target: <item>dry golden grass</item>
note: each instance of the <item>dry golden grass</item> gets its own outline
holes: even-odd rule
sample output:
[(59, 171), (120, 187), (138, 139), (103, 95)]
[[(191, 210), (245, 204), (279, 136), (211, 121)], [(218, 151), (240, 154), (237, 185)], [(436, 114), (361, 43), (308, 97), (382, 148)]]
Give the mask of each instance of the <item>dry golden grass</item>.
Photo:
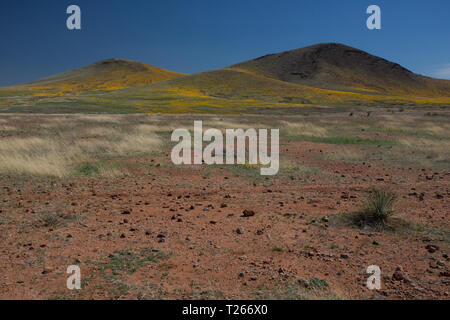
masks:
[[(265, 115), (200, 115), (162, 115), (158, 114), (100, 115), (77, 114), (73, 115), (1, 115), (0, 132), (4, 132), (0, 139), (0, 174), (19, 174), (64, 177), (79, 172), (85, 163), (95, 163), (94, 174), (107, 177), (114, 177), (128, 172), (127, 165), (122, 165), (126, 159), (151, 153), (167, 146), (162, 142), (170, 142), (167, 134), (177, 128), (186, 128), (192, 132), (194, 120), (203, 120), (203, 130), (210, 128), (225, 129), (271, 128), (280, 129), (280, 144), (289, 141), (294, 136), (306, 136), (319, 138), (360, 137), (367, 139), (386, 139), (393, 142), (389, 152), (389, 156), (409, 164), (411, 162), (430, 167), (447, 167), (450, 156), (449, 124), (444, 117), (426, 118), (411, 112), (367, 116), (365, 111), (350, 117), (348, 113), (305, 116), (281, 116), (277, 118)], [(338, 161), (371, 161), (379, 158), (378, 153), (372, 156), (373, 151), (369, 145), (364, 147), (342, 143), (333, 152), (326, 154), (325, 160)], [(282, 156), (280, 166), (280, 172), (305, 172), (301, 163), (286, 163)]]
[(17, 128), (13, 126), (9, 125), (0, 125), (0, 131), (13, 131), (17, 130)]
[(115, 135), (117, 132), (117, 130), (111, 128), (103, 127), (94, 127), (86, 129), (86, 131), (79, 133), (82, 134), (83, 136), (92, 137), (109, 137)]
[(303, 135), (308, 136), (325, 137), (328, 133), (327, 129), (321, 126), (314, 124), (310, 122), (294, 122), (282, 121), (280, 125), (281, 125), (282, 130), (291, 135)]
[[(51, 134), (41, 130), (41, 136), (19, 137), (12, 137), (0, 139), (0, 173), (8, 173), (62, 177), (72, 174), (77, 166), (84, 162), (100, 160), (105, 157), (125, 157), (153, 152), (157, 149), (161, 142), (159, 138), (154, 132), (155, 127), (138, 125), (124, 127), (105, 127), (97, 122), (96, 126), (74, 132), (59, 132)], [(108, 177), (117, 175), (120, 170), (115, 168), (99, 166), (99, 174)], [(64, 120), (58, 119), (51, 128), (56, 129), (64, 129), (57, 126), (66, 125)], [(72, 121), (72, 126), (77, 123)]]
[[(73, 158), (73, 152), (64, 149), (60, 142), (49, 139), (30, 137), (32, 138), (13, 138), (0, 140), (0, 172), (5, 173), (21, 173), (34, 175), (63, 176), (67, 171), (67, 165)], [(78, 155), (84, 158), (83, 153)]]
[(450, 123), (441, 123), (437, 124), (433, 122), (427, 122), (423, 123), (423, 128), (422, 130), (427, 133), (438, 136), (443, 136), (450, 137)]
[(251, 123), (241, 122), (229, 120), (221, 120), (211, 119), (213, 120), (206, 121), (205, 120), (203, 124), (204, 130), (208, 128), (216, 128), (223, 131), (226, 129), (243, 129), (245, 130), (250, 128), (254, 128), (256, 129), (261, 128), (265, 128), (268, 126), (260, 123)]
[(67, 120), (72, 119), (74, 119), (78, 121), (85, 122), (106, 123), (116, 123), (118, 124), (122, 122), (126, 117), (125, 115), (109, 115), (101, 114), (97, 115), (83, 114), (78, 114), (71, 117), (66, 118)]
[(450, 148), (450, 140), (436, 140), (424, 138), (410, 137), (403, 137), (398, 140), (400, 144), (401, 144), (407, 147), (424, 151), (433, 152), (447, 152)]
[(160, 142), (158, 137), (151, 135), (146, 135), (135, 133), (130, 134), (116, 134), (115, 136), (117, 140), (102, 139), (82, 140), (75, 142), (75, 148), (79, 148), (81, 152), (85, 152), (89, 154), (101, 154), (113, 156), (121, 156), (134, 155), (142, 153), (147, 153), (153, 150)]
[(317, 169), (313, 167), (301, 164), (290, 159), (284, 157), (280, 159), (279, 164), (279, 173), (281, 174), (292, 175), (302, 176), (316, 174), (318, 173)]
[(416, 134), (429, 134), (437, 136), (449, 136), (450, 128), (450, 123), (441, 121), (437, 122), (433, 121), (423, 121), (423, 118), (419, 121), (415, 118), (407, 115), (400, 117), (396, 115), (383, 115), (381, 120), (377, 124), (381, 130), (386, 131), (402, 131)]
[[(171, 124), (167, 123), (162, 123), (160, 124), (141, 124), (136, 126), (135, 129), (137, 133), (146, 135), (147, 134), (151, 134), (157, 132), (163, 132), (172, 131), (179, 127), (180, 125)], [(192, 126), (192, 123), (188, 125)]]
[(332, 153), (331, 153), (327, 155), (327, 159), (333, 161), (341, 161), (345, 162), (360, 161), (364, 159), (365, 153), (360, 150), (359, 150), (353, 146), (341, 146), (341, 147)]

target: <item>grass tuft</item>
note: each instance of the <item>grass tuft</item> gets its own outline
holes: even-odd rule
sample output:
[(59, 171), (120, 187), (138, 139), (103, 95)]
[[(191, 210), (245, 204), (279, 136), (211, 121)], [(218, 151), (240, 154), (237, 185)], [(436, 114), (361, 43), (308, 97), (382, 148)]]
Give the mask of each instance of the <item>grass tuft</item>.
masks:
[(387, 227), (391, 219), (395, 214), (394, 205), (397, 198), (395, 194), (389, 190), (379, 189), (373, 189), (367, 198), (366, 202), (363, 207), (359, 212), (356, 212), (353, 218), (354, 219), (354, 223), (360, 227), (368, 226), (383, 229)]

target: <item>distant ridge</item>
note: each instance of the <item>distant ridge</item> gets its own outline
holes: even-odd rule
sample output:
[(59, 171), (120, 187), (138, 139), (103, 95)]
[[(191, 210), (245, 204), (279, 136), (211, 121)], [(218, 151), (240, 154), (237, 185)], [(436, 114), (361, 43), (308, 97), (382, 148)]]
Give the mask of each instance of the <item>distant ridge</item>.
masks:
[(149, 85), (156, 82), (168, 80), (185, 75), (163, 69), (143, 63), (129, 60), (119, 59), (107, 59), (87, 66), (69, 71), (43, 79), (23, 84), (22, 86), (36, 88), (55, 89), (81, 91), (98, 90), (113, 90), (145, 85)]
[(335, 43), (326, 43), (268, 55), (220, 69), (189, 75), (173, 72), (139, 62), (119, 59), (109, 59), (40, 80), (13, 87), (0, 88), (0, 111), (19, 112), (131, 112), (207, 113), (211, 112), (230, 113), (257, 108), (320, 106), (450, 106), (450, 80), (435, 79), (416, 74), (398, 64), (346, 45)]

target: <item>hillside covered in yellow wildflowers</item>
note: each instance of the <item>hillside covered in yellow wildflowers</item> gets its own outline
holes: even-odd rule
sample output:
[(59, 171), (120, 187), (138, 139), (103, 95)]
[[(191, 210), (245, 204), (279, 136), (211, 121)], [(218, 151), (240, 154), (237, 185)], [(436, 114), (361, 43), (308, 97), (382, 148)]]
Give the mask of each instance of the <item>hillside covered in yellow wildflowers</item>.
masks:
[(121, 89), (131, 87), (147, 85), (157, 82), (171, 79), (184, 75), (179, 73), (174, 72), (139, 62), (121, 59), (108, 59), (84, 67), (66, 72), (40, 80), (27, 83), (22, 86), (31, 88), (35, 90), (58, 90), (70, 92), (73, 91), (95, 91), (99, 90), (106, 91)]
[(264, 108), (318, 106), (364, 105), (374, 106), (399, 105), (450, 105), (450, 81), (430, 78), (416, 74), (397, 64), (342, 44), (326, 43), (280, 53), (268, 55), (221, 69), (189, 75), (185, 75), (130, 60), (110, 59), (44, 79), (9, 88), (0, 88), (0, 112), (154, 112), (180, 113), (189, 112), (201, 112), (232, 113), (245, 111), (253, 107)]

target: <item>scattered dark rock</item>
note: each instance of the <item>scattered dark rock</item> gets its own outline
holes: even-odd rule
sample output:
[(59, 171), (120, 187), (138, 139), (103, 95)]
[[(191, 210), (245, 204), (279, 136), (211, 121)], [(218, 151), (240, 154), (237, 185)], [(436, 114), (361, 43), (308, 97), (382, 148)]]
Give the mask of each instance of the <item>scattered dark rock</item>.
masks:
[(442, 267), (446, 265), (444, 261), (440, 260), (435, 263), (439, 266), (443, 266)]
[(439, 250), (439, 247), (435, 245), (428, 245), (425, 247), (426, 249), (429, 253), (433, 253)]
[(295, 217), (296, 215), (297, 214), (292, 212), (288, 212), (283, 215), (286, 217)]
[(397, 266), (397, 267), (394, 273), (393, 274), (392, 279), (397, 281), (401, 281), (405, 279), (405, 274), (404, 276), (403, 270), (401, 266)]
[(247, 209), (243, 211), (243, 213), (242, 217), (251, 217), (255, 215), (255, 212), (252, 210), (247, 210)]
[(166, 237), (167, 235), (167, 233), (165, 232), (160, 232), (159, 234), (158, 232), (157, 238), (160, 238), (161, 239)]
[(304, 279), (298, 279), (297, 281), (299, 285), (305, 288), (308, 288), (309, 286), (309, 281)]
[(52, 267), (47, 266), (46, 268), (45, 266), (42, 272), (42, 274), (48, 274), (54, 271), (54, 268)]

